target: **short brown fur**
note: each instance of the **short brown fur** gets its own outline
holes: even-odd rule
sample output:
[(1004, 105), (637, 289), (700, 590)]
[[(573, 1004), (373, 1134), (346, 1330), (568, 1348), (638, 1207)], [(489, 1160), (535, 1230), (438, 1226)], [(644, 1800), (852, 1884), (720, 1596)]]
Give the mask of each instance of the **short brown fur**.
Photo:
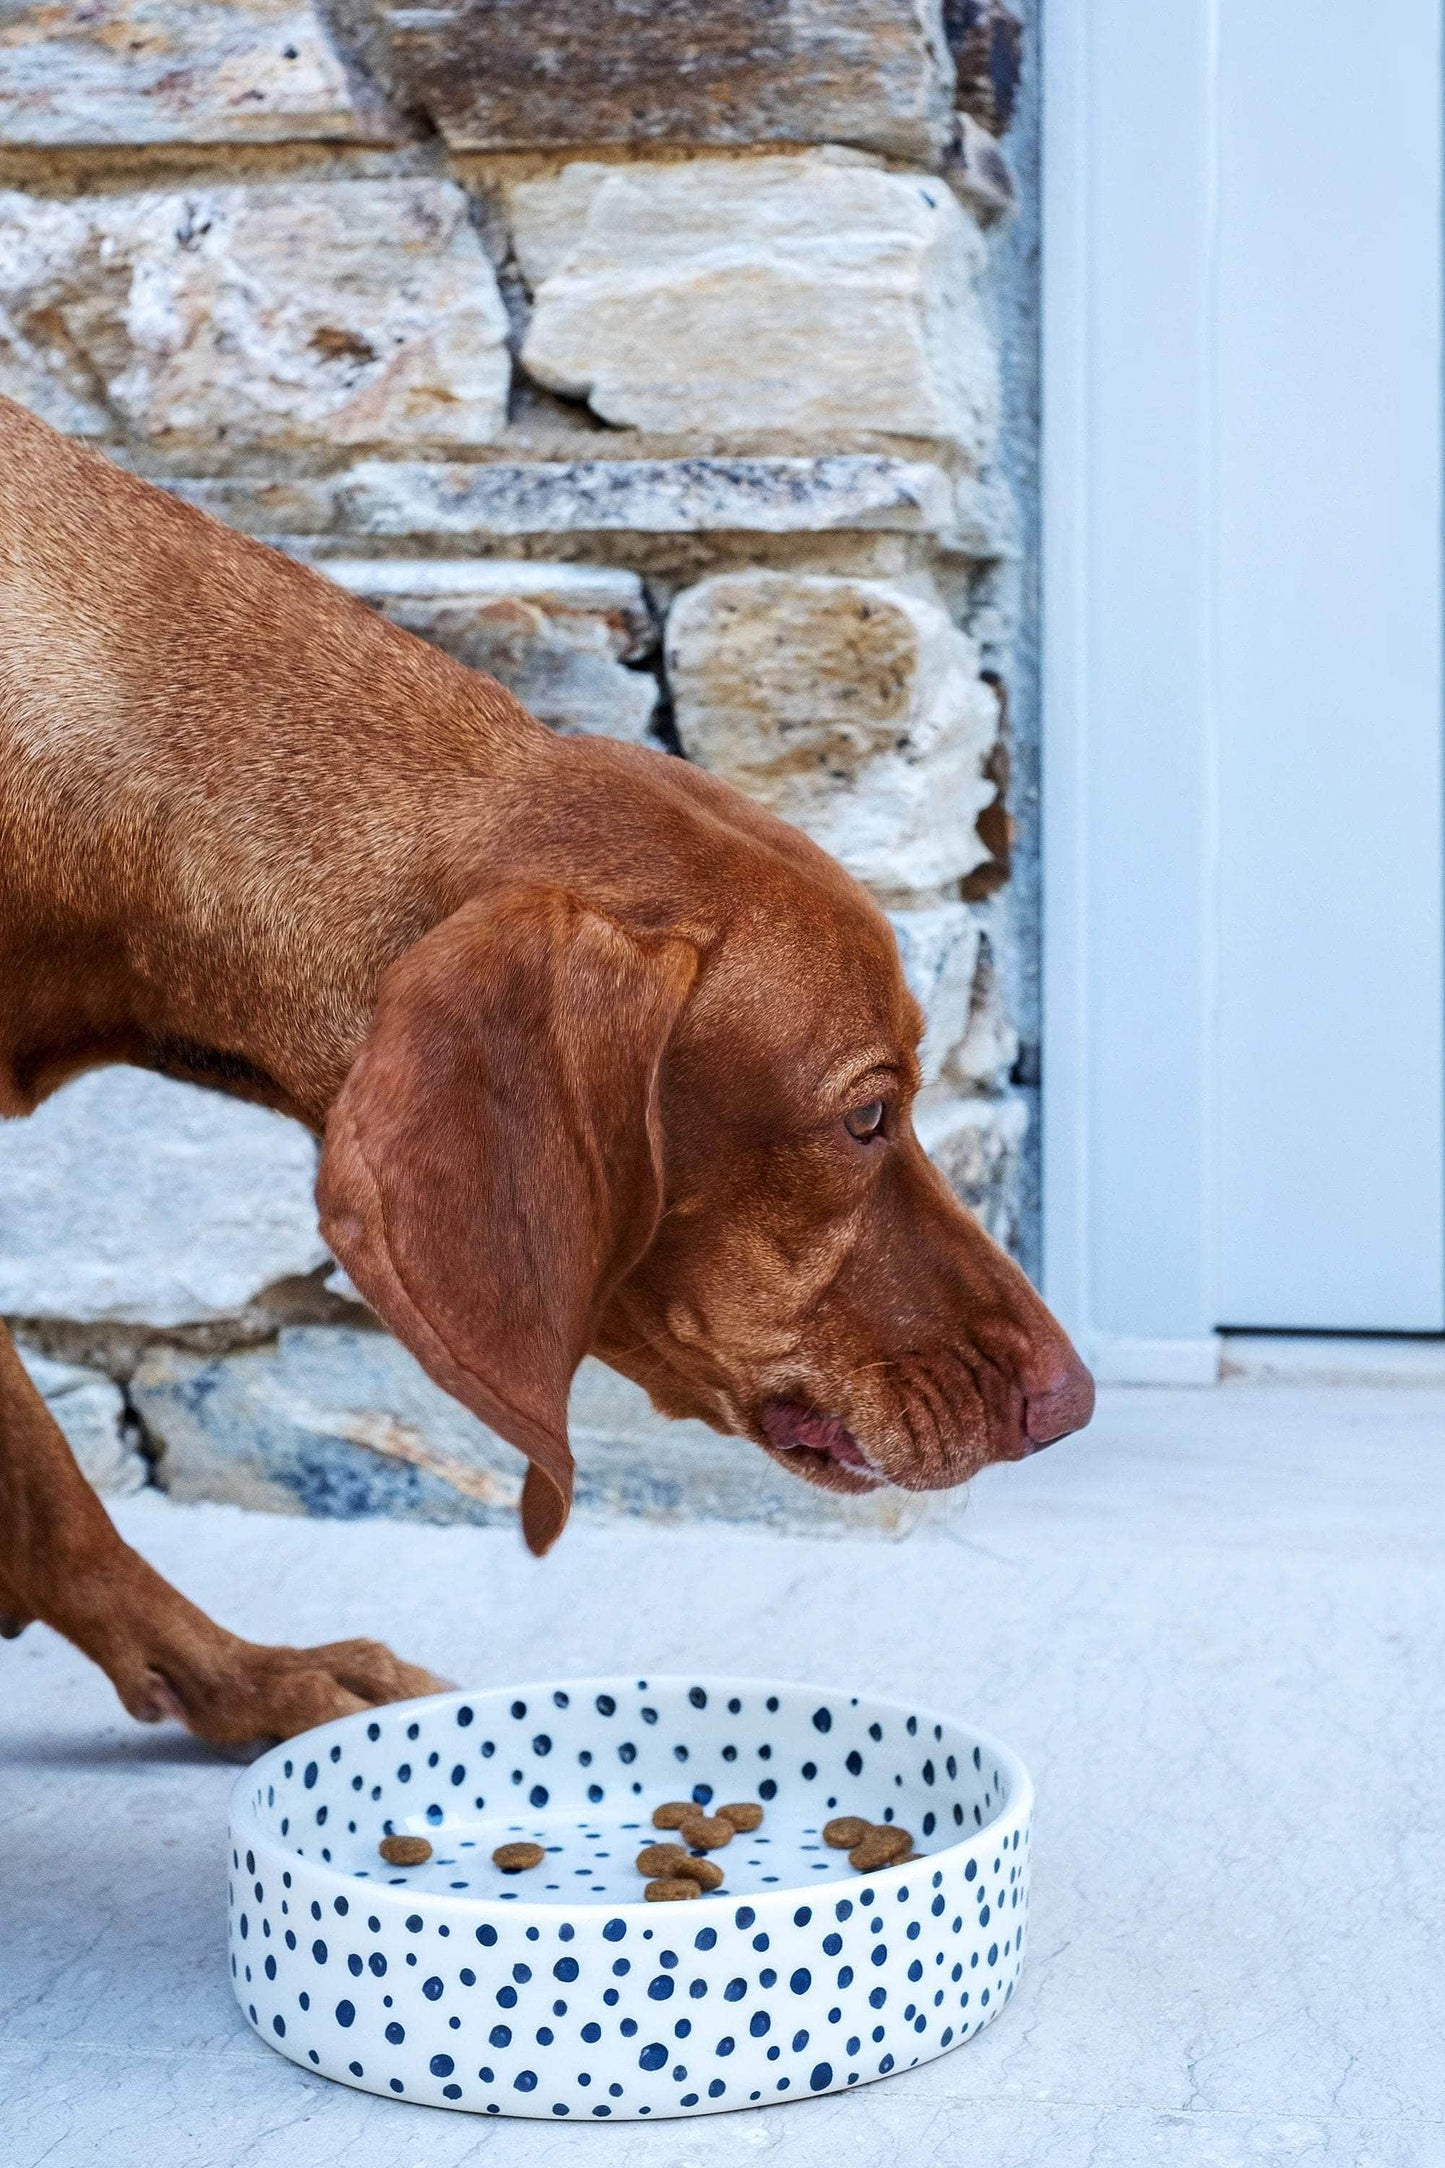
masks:
[[(0, 1114), (22, 1116), (78, 1071), (119, 1060), (220, 1087), (292, 1115), (326, 1139), (318, 1192), (327, 1239), (363, 1293), (437, 1381), (528, 1454), (523, 1526), (540, 1552), (564, 1525), (572, 1489), (564, 1410), (573, 1370), (589, 1350), (644, 1384), (661, 1408), (749, 1438), (797, 1473), (835, 1488), (946, 1486), (1087, 1421), (1092, 1388), (1057, 1324), (924, 1158), (910, 1127), (919, 1023), (885, 918), (834, 861), (729, 788), (677, 759), (604, 740), (558, 740), (492, 681), (463, 669), (308, 571), (137, 481), (0, 399)], [(372, 1642), (296, 1651), (246, 1644), (208, 1621), (121, 1543), (0, 1331), (0, 1624), (43, 1618), (101, 1663), (136, 1716), (174, 1715), (216, 1742), (279, 1735), (434, 1683)], [(842, 1117), (873, 1101), (885, 1109), (880, 1135), (858, 1139)]]

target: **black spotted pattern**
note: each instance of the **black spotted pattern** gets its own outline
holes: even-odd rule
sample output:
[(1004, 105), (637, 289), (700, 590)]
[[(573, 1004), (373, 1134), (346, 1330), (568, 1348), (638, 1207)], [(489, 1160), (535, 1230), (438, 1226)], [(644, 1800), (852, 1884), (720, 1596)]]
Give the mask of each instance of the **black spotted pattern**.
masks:
[[(238, 1784), (232, 1807), (231, 1970), (239, 2004), (263, 2039), (299, 2063), (367, 2090), (485, 2113), (581, 2120), (687, 2115), (848, 2088), (931, 2058), (971, 2036), (1013, 1997), (1026, 1935), (1032, 1785), (1014, 1757), (954, 1722), (872, 1700), (714, 1680), (606, 1680), (443, 1697), (341, 1720), (263, 1756)], [(765, 1825), (714, 1855), (727, 1877), (721, 1891), (687, 1905), (645, 1906), (633, 1859), (655, 1802), (678, 1795), (680, 1769), (694, 1799), (766, 1798)], [(840, 1810), (907, 1825), (924, 1857), (862, 1878), (821, 1842), (821, 1821)], [(378, 1838), (394, 1831), (429, 1833), (435, 1852), (424, 1868), (395, 1872), (378, 1859)], [(545, 1844), (542, 1867), (510, 1878), (491, 1866), (491, 1847), (518, 1834)]]

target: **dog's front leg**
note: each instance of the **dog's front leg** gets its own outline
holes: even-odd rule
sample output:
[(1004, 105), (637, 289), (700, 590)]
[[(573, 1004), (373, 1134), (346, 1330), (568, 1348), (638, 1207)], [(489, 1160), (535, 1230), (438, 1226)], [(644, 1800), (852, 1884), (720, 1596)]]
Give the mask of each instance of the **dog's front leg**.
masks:
[(41, 1620), (72, 1641), (104, 1669), (130, 1713), (144, 1722), (176, 1717), (198, 1735), (220, 1745), (284, 1737), (358, 1708), (436, 1690), (443, 1683), (372, 1641), (354, 1640), (303, 1650), (252, 1644), (220, 1628), (159, 1576), (118, 1534), (21, 1364), (8, 1333), (0, 1324), (0, 1633), (17, 1634), (30, 1620)]

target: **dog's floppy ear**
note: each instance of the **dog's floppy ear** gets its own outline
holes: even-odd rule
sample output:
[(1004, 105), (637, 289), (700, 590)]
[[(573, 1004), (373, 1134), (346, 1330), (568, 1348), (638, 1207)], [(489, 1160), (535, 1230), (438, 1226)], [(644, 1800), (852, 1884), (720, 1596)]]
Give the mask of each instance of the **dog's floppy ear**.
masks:
[(659, 1064), (698, 967), (698, 950), (686, 940), (634, 933), (557, 888), (530, 885), (501, 888), (468, 903), (404, 954), (385, 975), (373, 1025), (329, 1114), (317, 1191), (324, 1237), (359, 1290), (435, 1381), (530, 1458), (521, 1511), (528, 1546), (540, 1556), (562, 1531), (571, 1504), (573, 1469), (565, 1419), (569, 1387), (612, 1290), (650, 1243), (662, 1205)]

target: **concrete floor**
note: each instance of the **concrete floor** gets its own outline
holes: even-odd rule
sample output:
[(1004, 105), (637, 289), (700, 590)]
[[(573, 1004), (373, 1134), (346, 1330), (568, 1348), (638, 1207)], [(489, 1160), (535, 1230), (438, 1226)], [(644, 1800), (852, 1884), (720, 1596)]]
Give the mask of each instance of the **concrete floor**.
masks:
[(517, 2168), (719, 2168), (764, 2159), (780, 2168), (1223, 2168), (1262, 2163), (1441, 2168), (1445, 2142), (1445, 1391), (1237, 1389), (1112, 1392), (1088, 1435), (981, 1481), (945, 1524), (898, 1543), (707, 1530), (573, 1529), (550, 1561), (533, 1563), (510, 1532), (287, 1520), (138, 1496), (115, 1509), (128, 1536), (216, 1615), (256, 1635), (301, 1640), (372, 1630), (461, 1681), (500, 1682), (617, 1668), (727, 1668), (900, 1691), (974, 1716), (1019, 1747), (1040, 1785), (1031, 1952), (1014, 2006), (979, 2038), (931, 2065), (843, 2096), (665, 2126), (572, 2127), (479, 2121), (354, 2094), (302, 2073), (252, 2037), (233, 2005), (223, 1966), (223, 1811), (234, 1771), (175, 1732), (130, 1726), (97, 1673), (40, 1628), (0, 1651), (0, 2168), (438, 2168), (497, 2159)]

